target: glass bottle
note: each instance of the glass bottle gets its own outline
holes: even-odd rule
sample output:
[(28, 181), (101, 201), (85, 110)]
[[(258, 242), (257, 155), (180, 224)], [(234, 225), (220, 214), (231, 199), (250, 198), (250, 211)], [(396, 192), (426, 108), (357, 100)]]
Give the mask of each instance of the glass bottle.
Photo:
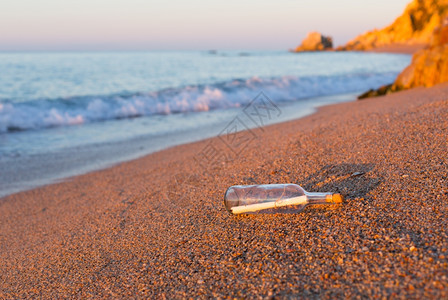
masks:
[(335, 193), (318, 193), (308, 192), (298, 185), (294, 184), (269, 184), (265, 185), (239, 185), (228, 188), (225, 194), (224, 200), (224, 204), (227, 210), (232, 214), (253, 213), (294, 213), (302, 211), (308, 204), (334, 204), (343, 202), (343, 195)]

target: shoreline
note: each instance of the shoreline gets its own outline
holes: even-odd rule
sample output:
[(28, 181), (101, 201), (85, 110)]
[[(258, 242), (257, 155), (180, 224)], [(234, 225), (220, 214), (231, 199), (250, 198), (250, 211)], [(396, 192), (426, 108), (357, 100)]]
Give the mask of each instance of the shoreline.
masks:
[[(0, 160), (0, 169), (4, 169), (4, 173), (0, 175), (0, 199), (9, 195), (68, 180), (74, 177), (101, 170), (108, 169), (121, 163), (131, 161), (170, 148), (203, 140), (217, 136), (233, 118), (242, 112), (242, 108), (232, 108), (227, 110), (186, 114), (182, 121), (188, 123), (197, 122), (195, 129), (187, 128), (182, 132), (175, 131), (162, 134), (147, 133), (130, 139), (78, 146), (73, 149), (52, 149), (50, 152), (16, 156), (13, 161)], [(341, 94), (303, 99), (289, 103), (285, 102), (276, 104), (281, 110), (281, 115), (270, 120), (269, 124), (274, 124), (298, 119), (314, 113), (318, 107), (332, 103), (355, 101), (358, 93)], [(88, 130), (81, 127), (55, 129), (70, 134), (71, 130)], [(138, 120), (124, 120), (128, 122), (146, 123), (150, 117), (143, 117)], [(201, 125), (208, 117), (220, 120), (212, 124)], [(257, 127), (258, 125), (246, 120), (244, 125)], [(181, 122), (178, 120), (171, 120), (171, 122)], [(18, 134), (29, 134), (29, 132), (23, 132)], [(104, 126), (100, 123), (92, 125)], [(209, 115), (201, 117), (204, 113)]]
[[(330, 105), (319, 108), (316, 113), (299, 119), (239, 133), (235, 136), (219, 137), (171, 148), (103, 170), (75, 177), (67, 181), (8, 196), (0, 200), (0, 297), (11, 298), (38, 297), (52, 298), (69, 297), (149, 297), (157, 295), (168, 298), (207, 295), (215, 297), (247, 297), (255, 293), (266, 296), (350, 297), (397, 296), (417, 298), (439, 298), (448, 296), (448, 233), (446, 222), (448, 207), (447, 173), (448, 83), (427, 89), (419, 88), (372, 99)], [(296, 182), (311, 192), (342, 192), (348, 201), (343, 205), (309, 208), (302, 213), (287, 215), (229, 216), (222, 204), (223, 193), (228, 186), (238, 184), (282, 183)], [(214, 161), (204, 167), (204, 160), (210, 153), (226, 155), (228, 159)], [(244, 146), (240, 151), (225, 146), (235, 141)], [(357, 171), (362, 175), (352, 177)]]

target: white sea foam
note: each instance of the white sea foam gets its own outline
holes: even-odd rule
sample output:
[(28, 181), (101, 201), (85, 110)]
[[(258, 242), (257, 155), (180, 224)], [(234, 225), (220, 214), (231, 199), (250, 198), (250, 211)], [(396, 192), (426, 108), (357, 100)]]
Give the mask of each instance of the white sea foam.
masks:
[(103, 121), (111, 119), (128, 118), (160, 114), (167, 114), (205, 111), (244, 106), (262, 90), (273, 102), (292, 101), (299, 101), (300, 99), (361, 91), (392, 82), (397, 74), (392, 72), (377, 74), (357, 74), (334, 76), (297, 77), (289, 76), (268, 79), (256, 77), (243, 80), (236, 80), (210, 85), (188, 86), (180, 88), (165, 89), (156, 92), (125, 95), (88, 96), (49, 100), (41, 99), (33, 101), (10, 103), (0, 103), (0, 132), (37, 129)]

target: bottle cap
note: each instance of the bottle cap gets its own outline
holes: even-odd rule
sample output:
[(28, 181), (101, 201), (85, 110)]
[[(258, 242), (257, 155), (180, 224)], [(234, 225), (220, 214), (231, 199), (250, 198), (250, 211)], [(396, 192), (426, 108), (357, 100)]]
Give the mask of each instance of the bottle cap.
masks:
[(328, 195), (326, 199), (326, 202), (331, 203), (342, 203), (344, 201), (344, 197), (341, 194), (337, 193), (336, 194)]

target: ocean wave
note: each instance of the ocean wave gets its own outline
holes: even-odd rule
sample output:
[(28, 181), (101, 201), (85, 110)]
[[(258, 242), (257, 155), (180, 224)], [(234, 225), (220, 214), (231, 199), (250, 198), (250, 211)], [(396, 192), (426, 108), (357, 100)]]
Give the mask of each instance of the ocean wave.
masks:
[(381, 73), (379, 74), (356, 74), (332, 76), (315, 76), (305, 77), (285, 76), (277, 78), (263, 78), (253, 77), (249, 79), (236, 79), (231, 81), (209, 85), (200, 85), (166, 89), (155, 92), (139, 93), (123, 95), (88, 96), (59, 99), (42, 99), (31, 101), (14, 103), (6, 101), (0, 104), (0, 132), (6, 132), (46, 128), (104, 121), (113, 119), (130, 118), (143, 116), (205, 111), (245, 106), (262, 90), (273, 102), (292, 101), (308, 98), (355, 92), (377, 87), (394, 81), (397, 73)]

